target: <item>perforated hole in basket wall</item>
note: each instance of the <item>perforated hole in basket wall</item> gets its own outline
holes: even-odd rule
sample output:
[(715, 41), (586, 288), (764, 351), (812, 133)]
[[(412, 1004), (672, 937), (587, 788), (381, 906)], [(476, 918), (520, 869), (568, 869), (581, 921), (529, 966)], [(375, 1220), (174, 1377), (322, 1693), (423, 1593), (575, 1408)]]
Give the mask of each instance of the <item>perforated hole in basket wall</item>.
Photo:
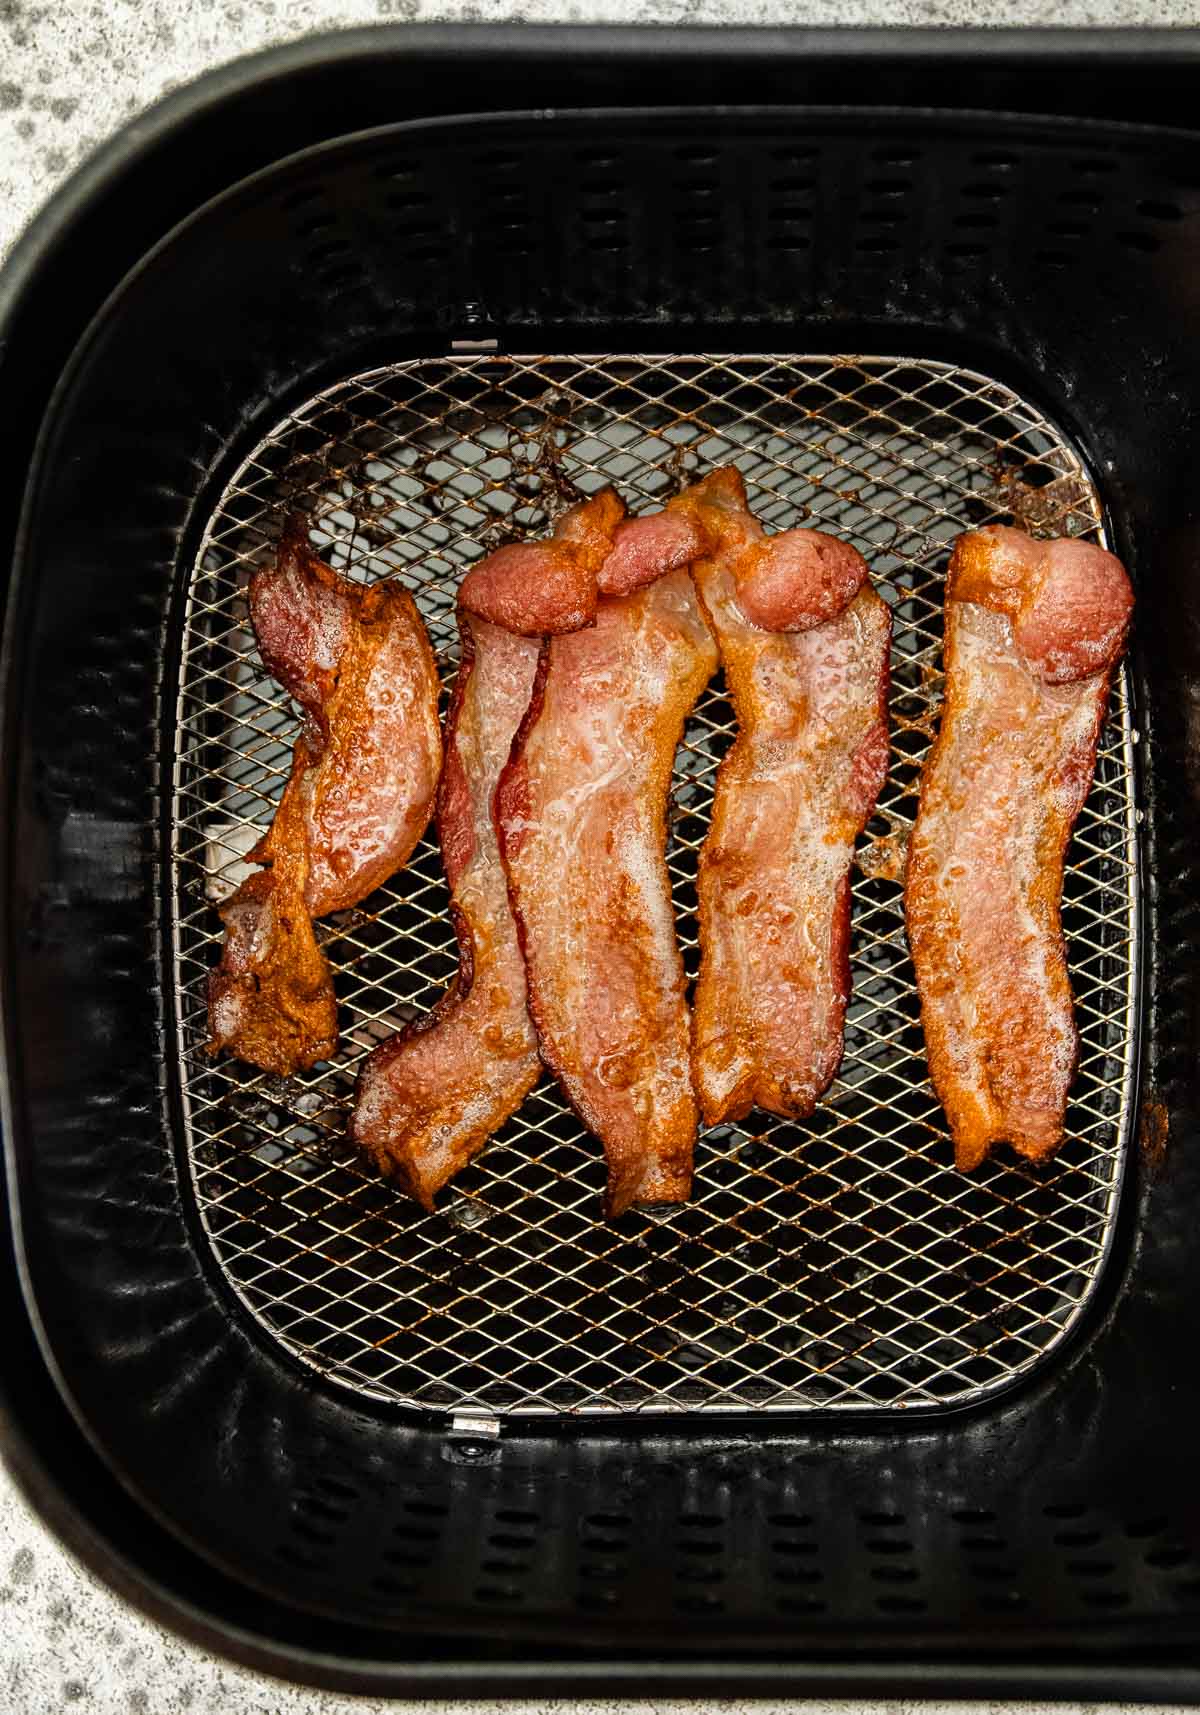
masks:
[[(1103, 539), (1099, 501), (1078, 455), (1037, 410), (991, 379), (942, 364), (880, 358), (527, 358), (475, 355), (405, 362), (331, 387), (281, 422), (230, 483), (201, 546), (188, 597), (176, 737), (174, 851), (180, 1055), (193, 1189), (214, 1255), (251, 1314), (295, 1355), (344, 1386), (423, 1408), (519, 1413), (854, 1410), (958, 1404), (996, 1391), (1048, 1356), (1080, 1316), (1110, 1244), (1129, 1117), (1137, 918), (1131, 731), (1123, 676), (1117, 681), (1091, 792), (1069, 852), (1063, 911), (1083, 1045), (1062, 1154), (1046, 1168), (998, 1158), (970, 1179), (959, 1174), (928, 1078), (900, 902), (905, 843), (940, 695), (941, 597), (947, 546), (963, 528), (1014, 517), (1033, 530)], [(351, 577), (401, 577), (416, 594), (447, 682), (455, 669), (454, 589), (464, 568), (503, 541), (538, 535), (570, 499), (614, 481), (635, 512), (653, 507), (700, 471), (731, 461), (744, 473), (753, 509), (771, 530), (808, 522), (842, 533), (865, 553), (895, 619), (889, 780), (857, 854), (853, 883), (852, 994), (843, 1070), (811, 1120), (794, 1126), (759, 1115), (702, 1133), (689, 1205), (602, 1222), (602, 1157), (547, 1079), (427, 1216), (357, 1159), (343, 1135), (356, 1069), (373, 1044), (435, 1002), (456, 966), (439, 853), (431, 834), (402, 873), (356, 908), (318, 926), (335, 973), (343, 1038), (336, 1059), (284, 1081), (205, 1054), (205, 980), (221, 948), (216, 902), (236, 885), (285, 781), (297, 715), (257, 661), (244, 590), (290, 510), (305, 510), (319, 551)], [(719, 679), (701, 700), (676, 760), (668, 854), (685, 962), (695, 974), (694, 877), (717, 765), (733, 729)]]

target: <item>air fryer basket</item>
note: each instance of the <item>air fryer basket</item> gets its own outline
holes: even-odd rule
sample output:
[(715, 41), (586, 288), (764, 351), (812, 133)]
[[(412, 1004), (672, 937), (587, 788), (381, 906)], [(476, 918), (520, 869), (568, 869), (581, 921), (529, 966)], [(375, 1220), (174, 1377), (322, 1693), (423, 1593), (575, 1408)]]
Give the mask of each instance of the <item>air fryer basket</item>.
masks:
[[(1029, 1686), (1067, 1659), (1094, 1690), (1115, 1661), (1190, 1661), (1200, 1630), (1200, 1516), (1192, 1474), (1198, 1189), (1189, 1150), (1194, 1053), (1196, 532), (1200, 167), (1190, 135), (1141, 127), (952, 113), (740, 107), (436, 119), (342, 138), (267, 169), (193, 214), (127, 276), (64, 374), (38, 450), (8, 628), (6, 974), (9, 1160), (26, 1290), (46, 1359), (84, 1434), (146, 1514), (240, 1587), (263, 1629), (283, 1637), (289, 1612), (341, 1659), (474, 1663), (558, 1660), (676, 1683), (717, 1658), (800, 1685), (839, 1663), (955, 1662)], [(1094, 1055), (1065, 1163), (1040, 1179), (1004, 1163), (974, 1188), (951, 1189), (933, 1109), (905, 1158), (939, 1165), (927, 1240), (987, 1258), (988, 1186), (1021, 1217), (990, 1246), (991, 1361), (958, 1391), (925, 1348), (852, 1371), (854, 1419), (803, 1409), (837, 1403), (806, 1379), (764, 1399), (718, 1314), (668, 1388), (671, 1418), (577, 1416), (578, 1396), (539, 1394), (540, 1422), (497, 1421), (514, 1403), (456, 1370), (448, 1396), (396, 1384), (396, 1368), (313, 1348), (305, 1267), (293, 1319), (269, 1235), (251, 1269), (230, 1264), (280, 1188), (278, 1132), (314, 1164), (296, 1217), (328, 1222), (330, 1173), (344, 1200), (373, 1190), (311, 1121), (318, 1108), (193, 1065), (197, 970), (211, 954), (210, 852), (243, 810), (215, 762), (247, 686), (230, 664), (240, 579), (289, 504), (308, 504), (320, 541), (379, 576), (404, 536), (354, 538), (380, 441), (431, 386), (549, 384), (603, 438), (622, 417), (645, 429), (621, 387), (665, 401), (705, 374), (704, 434), (724, 424), (776, 524), (812, 502), (874, 550), (892, 597), (920, 628), (954, 527), (1008, 512), (1101, 535), (1123, 554), (1139, 589), (1138, 634), (1073, 862), (1076, 913), (1104, 930), (1075, 944), (1075, 977)], [(951, 471), (826, 485), (783, 409), (824, 386), (825, 450), (873, 445), (854, 412), (898, 412), (918, 472), (950, 389), (999, 403)], [(421, 1219), (429, 1275), (468, 1278), (499, 1210), (491, 1277), (535, 1230), (518, 1136), (472, 1168), (459, 1221)], [(671, 1258), (713, 1208), (762, 1246), (745, 1181), (827, 1147), (828, 1118), (779, 1142), (706, 1145), (694, 1213), (656, 1229), (674, 1293), (698, 1278)], [(577, 1147), (586, 1199), (560, 1201), (598, 1272), (592, 1304), (638, 1271), (615, 1252), (646, 1234), (641, 1216), (600, 1245), (595, 1190)], [(798, 1200), (772, 1217), (777, 1256), (789, 1221), (804, 1230), (809, 1298), (856, 1290)], [(869, 999), (873, 901), (895, 941), (894, 881), (859, 878), (860, 993)], [(1072, 1172), (1091, 1184), (1087, 1237), (1033, 1232)], [(928, 498), (939, 519), (889, 551), (852, 506), (895, 513)], [(834, 1094), (859, 1121), (895, 1068), (864, 1053)], [(334, 1245), (316, 1275), (335, 1334), (360, 1288)], [(642, 506), (686, 466), (671, 450), (615, 473)], [(768, 376), (770, 447), (739, 438), (746, 388)], [(952, 1344), (950, 1270), (921, 1314)], [(288, 729), (266, 686), (268, 717), (258, 790)], [(433, 959), (388, 1005), (428, 1001), (444, 968)], [(1059, 1304), (1060, 1275), (1020, 1281), (1033, 1259), (1059, 1257), (1079, 1278)], [(555, 1278), (529, 1267), (519, 1282), (524, 1327)], [(864, 1233), (880, 1203), (855, 1171), (844, 1188)], [(214, 1088), (253, 1136), (203, 1122)], [(233, 1175), (240, 1201), (206, 1188), (204, 1173)], [(442, 508), (418, 526), (455, 548)], [(738, 1274), (746, 1309), (771, 1273)], [(886, 1004), (854, 1024), (886, 1040)], [(364, 1301), (372, 1317), (396, 1317), (386, 1291)], [(418, 1223), (388, 1205), (401, 1240)], [(886, 1302), (882, 1265), (865, 1296)]]
[[(338, 384), (290, 413), (235, 473), (206, 528), (189, 582), (174, 749), (172, 829), (174, 972), (189, 1178), (215, 1259), (250, 1313), (293, 1354), (345, 1387), (404, 1404), (480, 1418), (898, 1410), (978, 1403), (1053, 1355), (1084, 1313), (1111, 1245), (1133, 1110), (1139, 927), (1131, 718), (1122, 674), (1066, 878), (1064, 919), (1084, 1045), (1063, 1150), (1049, 1170), (998, 1159), (969, 1180), (960, 1175), (928, 1076), (903, 922), (901, 877), (922, 762), (937, 718), (945, 547), (965, 525), (1017, 514), (1030, 529), (1095, 537), (1103, 529), (1096, 492), (1076, 455), (1041, 413), (977, 372), (916, 359), (693, 356), (533, 358), (479, 352), (403, 361)], [(249, 626), (245, 590), (252, 566), (271, 555), (284, 512), (304, 508), (322, 552), (356, 578), (399, 577), (415, 591), (447, 680), (458, 658), (453, 596), (460, 571), (497, 541), (536, 538), (572, 498), (614, 481), (637, 510), (718, 463), (735, 462), (763, 522), (782, 529), (806, 519), (841, 533), (867, 553), (894, 614), (891, 778), (857, 857), (852, 916), (853, 995), (841, 1075), (810, 1121), (795, 1127), (760, 1115), (704, 1134), (690, 1203), (602, 1222), (603, 1158), (548, 1077), (430, 1218), (359, 1160), (344, 1138), (355, 1073), (372, 1046), (435, 1001), (458, 963), (436, 839), (428, 836), (401, 875), (320, 928), (341, 999), (341, 1045), (330, 1061), (285, 1081), (207, 1054), (207, 980), (224, 938), (214, 899), (231, 893), (283, 790), (298, 722), (288, 698), (261, 668)], [(694, 975), (696, 861), (734, 714), (716, 681), (694, 711), (675, 762), (668, 849), (681, 947)]]

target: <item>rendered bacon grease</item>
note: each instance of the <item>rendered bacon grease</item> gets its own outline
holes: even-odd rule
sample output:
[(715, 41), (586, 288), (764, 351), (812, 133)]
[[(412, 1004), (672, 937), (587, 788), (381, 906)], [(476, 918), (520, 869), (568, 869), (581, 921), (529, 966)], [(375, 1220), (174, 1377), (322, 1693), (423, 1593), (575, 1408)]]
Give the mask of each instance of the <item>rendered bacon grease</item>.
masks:
[(220, 912), (228, 934), (220, 963), (209, 978), (209, 1052), (226, 1049), (269, 1072), (286, 1076), (329, 1055), (337, 1043), (336, 1013), (331, 973), (313, 933), (313, 920), (357, 903), (404, 864), (428, 823), (441, 760), (436, 671), (425, 628), (408, 592), (393, 582), (365, 586), (342, 578), (312, 552), (301, 520), (289, 522), (274, 563), (255, 572), (249, 586), (250, 615), (264, 667), (300, 705), (306, 717), (293, 751), (292, 771), (270, 829), (248, 857), (264, 869), (247, 879)]
[(848, 951), (851, 858), (855, 841), (872, 812), (886, 773), (890, 612), (869, 584), (865, 560), (848, 544), (810, 529), (768, 536), (749, 511), (739, 473), (723, 468), (670, 504), (699, 518), (711, 547), (691, 568), (700, 599), (717, 638), (739, 732), (718, 773), (711, 826), (701, 852), (699, 874), (701, 967), (694, 1000), (693, 1074), (705, 1121), (741, 1120), (754, 1106), (790, 1119), (808, 1115), (842, 1062), (844, 1017), (850, 986)]
[(999, 525), (959, 537), (950, 560), (945, 611), (945, 701), (938, 735), (923, 772), (904, 899), (932, 1080), (949, 1120), (959, 1168), (975, 1169), (1001, 1141), (1035, 1162), (1049, 1158), (1062, 1142), (1068, 1092), (1077, 1066), (1078, 1042), (1060, 918), (1064, 856), (1070, 833), (1089, 790), (1113, 670), (1123, 651), (1134, 599), (1120, 560), (1095, 546), (1074, 540), (1041, 541)]

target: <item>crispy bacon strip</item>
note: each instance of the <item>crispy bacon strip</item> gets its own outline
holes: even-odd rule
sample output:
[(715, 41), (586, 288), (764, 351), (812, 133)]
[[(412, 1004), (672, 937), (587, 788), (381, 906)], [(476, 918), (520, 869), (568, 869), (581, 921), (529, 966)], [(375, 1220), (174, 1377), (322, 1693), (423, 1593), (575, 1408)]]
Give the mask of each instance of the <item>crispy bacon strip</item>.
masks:
[(794, 530), (768, 537), (747, 508), (744, 487), (736, 470), (719, 470), (670, 504), (699, 514), (712, 547), (692, 568), (696, 587), (719, 644), (728, 689), (738, 717), (738, 735), (718, 773), (711, 827), (701, 852), (699, 878), (701, 966), (694, 1001), (693, 1075), (706, 1124), (742, 1119), (754, 1105), (783, 1117), (805, 1117), (833, 1078), (842, 1059), (844, 1014), (849, 993), (849, 873), (855, 839), (871, 814), (886, 774), (890, 611), (869, 585), (865, 561), (850, 545), (814, 531)]
[(530, 699), (540, 651), (539, 640), (513, 634), (461, 611), (462, 658), (445, 732), (446, 754), (438, 796), (438, 824), (459, 950), (460, 967), (454, 983), (432, 1011), (378, 1047), (365, 1062), (359, 1076), (351, 1134), (386, 1176), (395, 1176), (418, 1202), (431, 1210), (435, 1193), (467, 1163), (530, 1092), (542, 1072), (535, 1034), (527, 1013), (524, 964), (511, 915), (491, 814), (494, 788)]
[(445, 761), (438, 800), (439, 829), (459, 945), (460, 967), (454, 984), (432, 1012), (375, 1050), (361, 1071), (351, 1133), (384, 1173), (395, 1177), (428, 1209), (439, 1189), (468, 1162), (517, 1107), (541, 1074), (537, 1040), (527, 1011), (525, 968), (511, 913), (491, 815), (495, 786), (530, 700), (540, 651), (539, 634), (595, 622), (599, 596), (633, 590), (691, 556), (700, 542), (688, 520), (661, 514), (625, 521), (623, 502), (609, 489), (567, 512), (547, 542), (506, 546), (471, 570), (459, 590), (462, 663), (447, 724)]
[(295, 744), (292, 771), (270, 830), (248, 856), (265, 869), (247, 880), (221, 911), (228, 935), (220, 963), (209, 979), (209, 1052), (226, 1050), (281, 1076), (328, 1056), (337, 1041), (332, 977), (313, 935), (312, 919), (356, 904), (405, 862), (428, 822), (440, 763), (436, 670), (425, 629), (409, 594), (396, 583), (363, 586), (340, 577), (311, 551), (301, 520), (291, 520), (274, 563), (255, 572), (249, 587), (250, 615), (264, 665), (305, 711), (305, 723)]
[[(716, 665), (716, 651), (685, 570), (672, 570), (630, 596), (601, 598), (593, 628), (556, 637), (543, 648), (531, 702), (496, 794), (495, 819), (527, 969), (529, 1004), (544, 1058), (583, 1121), (602, 1140), (608, 1164), (607, 1211), (611, 1219), (636, 1202), (681, 1201), (689, 1194), (697, 1114), (688, 1068), (689, 1022), (665, 861), (666, 803), (673, 759), (685, 719)], [(654, 566), (695, 553), (698, 536), (656, 516), (624, 538), (640, 577)]]
[(1090, 787), (1112, 671), (1123, 650), (1134, 599), (1124, 569), (1114, 556), (1078, 540), (1036, 541), (1016, 529), (991, 527), (959, 537), (950, 560), (945, 613), (945, 697), (940, 730), (923, 772), (906, 885), (907, 928), (917, 976), (931, 1077), (950, 1123), (959, 1168), (975, 1169), (1001, 1140), (1035, 1162), (1049, 1158), (1062, 1142), (1068, 1092), (1077, 1066), (1078, 1042), (1060, 918), (1064, 856), (1070, 833)]

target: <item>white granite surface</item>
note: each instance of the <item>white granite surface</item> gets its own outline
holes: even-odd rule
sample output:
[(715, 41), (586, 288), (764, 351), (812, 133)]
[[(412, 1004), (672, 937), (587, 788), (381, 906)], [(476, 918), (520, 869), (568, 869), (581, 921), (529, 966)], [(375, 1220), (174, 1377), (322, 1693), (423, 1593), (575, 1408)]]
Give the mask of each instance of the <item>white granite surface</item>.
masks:
[[(31, 215), (80, 160), (131, 115), (174, 86), (242, 53), (328, 27), (404, 20), (711, 22), (715, 23), (1064, 24), (1200, 24), (1200, 0), (987, 0), (775, 0), (151, 0), (149, 0), (0, 0), (0, 258)], [(7, 1715), (52, 1715), (77, 1708), (92, 1715), (319, 1715), (404, 1709), (405, 1705), (301, 1691), (220, 1663), (130, 1611), (84, 1573), (45, 1532), (0, 1471), (0, 1709)], [(787, 1708), (797, 1715), (939, 1715), (980, 1715), (1001, 1705), (911, 1703), (898, 1685), (895, 1700), (869, 1703), (727, 1703), (707, 1706), (728, 1715)], [(462, 1715), (508, 1710), (513, 1715), (615, 1715), (619, 1707), (651, 1709), (658, 1715), (699, 1708), (683, 1704), (589, 1704), (457, 1705)], [(1058, 1704), (1059, 1715), (1084, 1710), (1084, 1704)], [(411, 1705), (439, 1715), (450, 1705)], [(1003, 1706), (1033, 1714), (1033, 1704)]]

